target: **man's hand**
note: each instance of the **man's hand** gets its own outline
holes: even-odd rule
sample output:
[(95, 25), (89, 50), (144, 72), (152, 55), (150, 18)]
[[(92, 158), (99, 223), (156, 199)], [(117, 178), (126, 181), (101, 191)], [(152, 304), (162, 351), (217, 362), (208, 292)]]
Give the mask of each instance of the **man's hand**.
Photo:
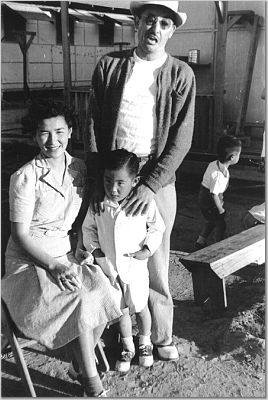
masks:
[(137, 251), (138, 252), (124, 254), (124, 256), (129, 257), (131, 257), (140, 260), (144, 260), (150, 257), (151, 255), (151, 253), (148, 247), (145, 244), (141, 250)]
[(143, 185), (138, 186), (133, 190), (129, 196), (124, 202), (122, 209), (125, 209), (126, 215), (129, 216), (136, 216), (140, 214), (142, 215), (146, 213), (148, 209), (150, 203), (154, 197), (154, 192), (148, 187), (142, 184)]

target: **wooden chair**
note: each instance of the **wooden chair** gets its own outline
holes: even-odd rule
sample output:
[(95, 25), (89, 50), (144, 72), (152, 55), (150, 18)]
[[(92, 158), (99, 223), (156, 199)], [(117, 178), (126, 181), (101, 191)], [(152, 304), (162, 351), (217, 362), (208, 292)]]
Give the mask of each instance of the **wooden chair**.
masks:
[[(19, 375), (28, 394), (32, 397), (37, 397), (28, 369), (27, 365), (25, 361), (22, 349), (25, 347), (31, 347), (39, 342), (35, 340), (28, 339), (19, 332), (10, 315), (7, 307), (3, 300), (1, 300), (1, 307), (2, 319), (5, 324), (5, 334), (12, 351), (18, 369)], [(102, 345), (99, 341), (97, 344), (98, 355), (98, 359), (96, 356), (96, 362), (99, 363), (100, 361), (103, 363), (105, 372), (108, 372), (110, 368)], [(23, 341), (19, 343), (18, 338), (23, 338)], [(3, 350), (1, 345), (1, 347), (1, 353)]]

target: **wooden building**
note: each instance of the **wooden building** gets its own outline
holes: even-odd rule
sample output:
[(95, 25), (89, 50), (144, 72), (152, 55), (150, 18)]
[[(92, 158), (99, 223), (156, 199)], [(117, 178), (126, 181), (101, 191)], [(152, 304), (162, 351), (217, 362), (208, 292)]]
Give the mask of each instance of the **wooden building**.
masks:
[[(52, 93), (62, 95), (64, 87), (64, 53), (62, 31), (61, 3), (67, 3), (69, 16), (70, 69), (72, 100), (78, 109), (82, 110), (80, 118), (80, 131), (76, 133), (75, 140), (80, 143), (83, 139), (81, 131), (88, 103), (92, 72), (100, 56), (105, 53), (122, 48), (134, 47), (136, 40), (133, 19), (128, 10), (129, 0), (93, 0), (74, 2), (34, 1), (1, 1), (2, 66), (1, 70), (2, 86), (2, 140), (7, 141), (28, 139), (22, 133), (20, 120), (26, 111), (25, 96), (44, 95)], [(242, 138), (244, 159), (255, 158), (259, 159), (262, 145), (265, 111), (265, 102), (260, 99), (265, 83), (265, 29), (264, 25), (265, 1), (233, 1), (225, 2), (203, 1), (180, 1), (180, 9), (188, 14), (188, 19), (184, 26), (176, 31), (168, 45), (168, 51), (173, 55), (187, 61), (190, 49), (199, 49), (200, 58), (197, 64), (191, 64), (197, 79), (196, 117), (193, 144), (189, 158), (199, 160), (201, 154), (205, 162), (215, 151), (215, 143), (218, 135), (228, 131), (235, 132)], [(254, 167), (254, 177), (263, 180), (264, 176)]]

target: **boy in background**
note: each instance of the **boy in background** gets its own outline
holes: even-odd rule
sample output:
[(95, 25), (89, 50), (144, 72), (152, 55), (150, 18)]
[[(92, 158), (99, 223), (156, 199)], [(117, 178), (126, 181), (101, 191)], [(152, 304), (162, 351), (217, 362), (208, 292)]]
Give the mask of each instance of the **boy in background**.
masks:
[(195, 244), (196, 250), (206, 247), (209, 235), (215, 230), (215, 235), (216, 241), (221, 241), (224, 237), (226, 228), (225, 215), (225, 211), (223, 199), (223, 194), (227, 189), (229, 182), (229, 167), (235, 164), (239, 161), (241, 150), (241, 142), (237, 137), (226, 135), (220, 138), (217, 145), (217, 159), (209, 164), (204, 174), (199, 193), (199, 203), (202, 215), (203, 215), (206, 221), (204, 226)]

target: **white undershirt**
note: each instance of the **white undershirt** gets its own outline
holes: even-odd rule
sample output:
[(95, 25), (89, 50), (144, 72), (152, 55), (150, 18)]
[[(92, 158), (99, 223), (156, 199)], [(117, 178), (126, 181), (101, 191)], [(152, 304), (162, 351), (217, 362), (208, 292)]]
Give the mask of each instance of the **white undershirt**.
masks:
[(134, 153), (139, 156), (145, 156), (149, 154), (153, 154), (155, 151), (156, 139), (156, 111), (155, 113), (157, 87), (156, 82), (157, 70), (163, 65), (167, 58), (167, 54), (155, 60), (151, 61), (144, 60), (138, 57), (134, 51), (134, 60), (135, 62), (132, 73), (127, 82), (124, 89), (119, 114), (119, 121), (116, 142), (116, 147), (125, 149)]

